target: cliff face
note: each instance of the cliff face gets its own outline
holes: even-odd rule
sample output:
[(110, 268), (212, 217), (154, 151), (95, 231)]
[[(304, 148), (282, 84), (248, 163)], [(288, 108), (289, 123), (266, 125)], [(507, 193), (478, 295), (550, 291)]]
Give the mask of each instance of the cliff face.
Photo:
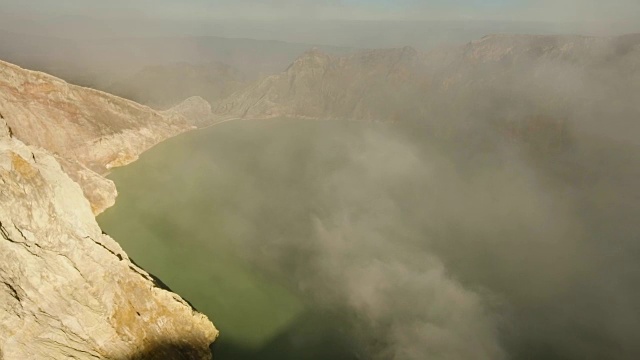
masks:
[(5, 63), (0, 63), (0, 252), (0, 262), (0, 358), (6, 360), (55, 358), (96, 359), (211, 359), (209, 347), (219, 333), (205, 316), (198, 313), (177, 295), (160, 287), (152, 277), (133, 263), (113, 239), (102, 233), (94, 218), (95, 213), (112, 201), (116, 191), (112, 183), (98, 175), (110, 167), (122, 165), (134, 160), (140, 152), (165, 138), (190, 128), (183, 117), (167, 117), (142, 106), (98, 92), (73, 86), (44, 74), (30, 72)]
[(110, 168), (125, 165), (137, 159), (139, 154), (161, 141), (191, 128), (184, 117), (171, 114), (163, 115), (145, 106), (95, 90), (72, 85), (46, 74), (27, 70), (0, 61), (0, 113), (15, 137), (27, 144), (42, 147), (57, 157), (69, 175), (81, 185), (96, 214), (113, 205), (116, 193), (114, 185), (102, 177)]

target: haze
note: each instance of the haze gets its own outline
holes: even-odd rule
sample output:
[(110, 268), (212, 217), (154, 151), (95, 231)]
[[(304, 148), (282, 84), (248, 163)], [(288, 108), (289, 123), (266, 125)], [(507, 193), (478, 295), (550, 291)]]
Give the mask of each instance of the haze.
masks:
[(640, 31), (640, 3), (634, 0), (599, 1), (595, 0), (458, 0), (454, 1), (428, 0), (345, 0), (317, 1), (305, 0), (235, 1), (231, 0), (213, 1), (196, 0), (182, 1), (119, 0), (106, 2), (94, 1), (29, 1), (5, 0), (0, 15), (0, 29), (22, 33), (73, 38), (148, 36), (192, 36), (201, 35), (270, 40), (353, 47), (393, 47), (410, 45), (422, 50), (445, 43), (459, 43), (492, 33), (571, 33), (609, 35)]
[(0, 59), (120, 96), (181, 119), (195, 129), (151, 149), (133, 164), (110, 174), (121, 194), (116, 205), (100, 216), (100, 223), (144, 269), (157, 275), (212, 319), (221, 332), (216, 359), (547, 360), (640, 359), (640, 242), (640, 29), (640, 0), (480, 0), (180, 1), (3, 1), (0, 13)]

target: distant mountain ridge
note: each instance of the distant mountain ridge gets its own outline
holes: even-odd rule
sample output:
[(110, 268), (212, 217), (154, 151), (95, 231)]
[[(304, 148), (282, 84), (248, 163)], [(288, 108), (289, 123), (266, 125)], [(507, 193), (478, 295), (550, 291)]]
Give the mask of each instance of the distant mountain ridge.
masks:
[(270, 76), (235, 94), (218, 104), (214, 112), (239, 117), (275, 117), (284, 116), (322, 118), (348, 118), (369, 120), (375, 118), (384, 118), (388, 115), (384, 108), (375, 106), (377, 96), (387, 95), (379, 86), (386, 86), (407, 87), (411, 80), (409, 75), (417, 70), (417, 52), (409, 47), (401, 49), (375, 50), (360, 52), (343, 57), (334, 57), (316, 49), (306, 52), (296, 60), (281, 74)]
[(606, 103), (625, 103), (624, 122), (640, 112), (632, 96), (640, 93), (640, 35), (633, 34), (610, 38), (571, 36), (491, 35), (459, 47), (445, 48), (423, 53), (409, 47), (394, 49), (364, 51), (342, 56), (330, 55), (317, 50), (307, 52), (294, 61), (286, 71), (263, 79), (234, 94), (214, 106), (214, 113), (221, 118), (260, 118), (291, 117), (321, 119), (347, 119), (371, 121), (403, 121), (429, 123), (434, 132), (446, 134), (482, 124), (492, 124), (511, 136), (527, 137), (530, 129), (544, 133), (542, 142), (559, 142), (567, 121), (579, 118), (581, 122), (595, 121), (620, 109), (602, 105)]
[[(347, 53), (350, 48), (278, 41), (240, 39), (211, 36), (135, 37), (101, 38), (91, 40), (81, 39), (72, 40), (61, 38), (19, 34), (0, 30), (0, 58), (26, 68), (42, 71), (64, 79), (71, 83), (109, 91), (111, 86), (128, 82), (131, 78), (156, 67), (166, 67), (174, 73), (181, 71), (176, 64), (188, 64), (194, 67), (217, 63), (231, 66), (247, 80), (253, 81), (263, 76), (282, 71), (290, 63), (291, 59), (313, 46), (317, 46), (326, 52), (334, 54)], [(206, 98), (209, 94), (195, 94)]]
[(245, 75), (240, 71), (229, 65), (215, 61), (202, 64), (193, 64), (184, 62), (161, 65), (148, 66), (135, 74), (117, 81), (105, 88), (110, 93), (147, 105), (155, 109), (166, 109), (177, 104), (187, 98), (194, 96), (200, 96), (212, 103), (224, 98), (246, 85)]

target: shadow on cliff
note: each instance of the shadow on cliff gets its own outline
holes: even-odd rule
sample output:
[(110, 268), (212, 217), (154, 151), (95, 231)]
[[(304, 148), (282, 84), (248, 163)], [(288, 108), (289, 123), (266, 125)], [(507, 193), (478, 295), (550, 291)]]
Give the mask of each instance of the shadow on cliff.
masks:
[(165, 343), (159, 342), (148, 346), (147, 350), (125, 358), (117, 359), (120, 360), (197, 360), (206, 359), (207, 354), (204, 349), (192, 344), (190, 344), (186, 341), (182, 343), (168, 341)]
[(304, 314), (282, 331), (257, 348), (248, 347), (225, 339), (223, 334), (212, 347), (215, 360), (242, 360), (246, 359), (275, 360), (303, 359), (310, 360), (323, 360), (327, 359), (344, 360), (358, 360), (359, 345), (357, 340), (351, 336), (349, 331), (346, 331), (345, 324), (332, 314), (326, 314), (318, 312), (309, 312)]
[[(307, 314), (259, 348), (247, 347), (221, 337), (210, 347), (214, 360), (295, 360), (303, 359), (308, 360), (360, 360), (366, 358), (357, 354), (365, 353), (358, 342), (340, 329), (330, 329), (326, 326), (317, 329), (318, 314)], [(160, 342), (152, 345), (145, 351), (129, 357), (117, 360), (197, 360), (206, 359), (207, 354), (203, 353), (203, 349), (196, 346), (188, 341), (181, 343), (168, 341), (164, 343)], [(519, 360), (538, 359), (561, 360), (566, 358), (556, 353), (553, 349), (534, 348), (519, 354), (514, 358)]]
[[(300, 316), (287, 327), (259, 347), (246, 346), (225, 338), (223, 328), (220, 336), (209, 348), (215, 360), (247, 360), (251, 359), (270, 360), (297, 360), (301, 359), (312, 360), (323, 360), (327, 359), (342, 360), (358, 360), (359, 344), (347, 330), (347, 326), (342, 313), (317, 311), (308, 311)], [(171, 340), (161, 341), (148, 345), (146, 350), (137, 354), (119, 360), (198, 360), (206, 358), (205, 348), (197, 346), (198, 340), (185, 339), (181, 342), (176, 342)], [(171, 292), (175, 292), (159, 278), (148, 271), (147, 273), (153, 280), (154, 286)], [(192, 303), (183, 298), (195, 311), (199, 311)], [(131, 258), (131, 262), (137, 266), (143, 268)]]
[[(210, 348), (214, 360), (242, 360), (246, 359), (273, 360), (303, 359), (312, 360), (323, 360), (327, 359), (344, 360), (357, 360), (361, 358), (356, 355), (358, 351), (357, 341), (338, 328), (332, 328), (326, 322), (322, 326), (317, 325), (323, 322), (320, 314), (305, 314), (287, 328), (259, 347), (249, 347), (224, 338), (224, 329), (221, 336)], [(150, 345), (146, 351), (142, 352), (121, 360), (198, 360), (206, 358), (201, 349), (187, 340), (182, 343), (167, 341), (166, 343), (160, 342)]]

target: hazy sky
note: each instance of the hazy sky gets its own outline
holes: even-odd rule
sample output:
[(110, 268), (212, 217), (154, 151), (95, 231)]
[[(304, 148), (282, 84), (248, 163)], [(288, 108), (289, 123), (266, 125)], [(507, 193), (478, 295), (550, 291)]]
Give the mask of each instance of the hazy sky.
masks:
[(85, 38), (89, 39), (123, 37), (206, 36), (268, 40), (362, 48), (398, 47), (408, 45), (425, 50), (445, 44), (459, 44), (493, 33), (613, 35), (640, 32), (640, 0), (362, 0), (98, 0), (0, 0), (0, 31), (22, 34), (64, 38)]
[(640, 1), (636, 0), (429, 0), (233, 0), (114, 0), (107, 1), (88, 0), (3, 0), (3, 7), (15, 13), (40, 12), (51, 14), (70, 14), (132, 16), (143, 16), (180, 19), (188, 18), (199, 19), (267, 19), (298, 18), (366, 20), (379, 19), (423, 20), (444, 19), (518, 20), (541, 21), (640, 21)]

